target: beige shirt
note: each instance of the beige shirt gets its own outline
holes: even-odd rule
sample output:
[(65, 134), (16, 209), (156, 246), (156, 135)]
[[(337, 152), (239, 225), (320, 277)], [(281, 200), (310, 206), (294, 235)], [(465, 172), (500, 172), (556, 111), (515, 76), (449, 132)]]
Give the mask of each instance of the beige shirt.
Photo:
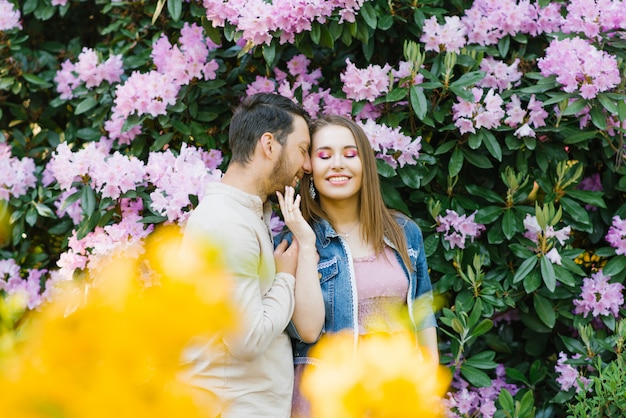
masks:
[(211, 392), (219, 397), (222, 418), (237, 417), (289, 417), (290, 413), (293, 382), (293, 367), (290, 340), (284, 331), (293, 313), (295, 278), (289, 274), (276, 272), (273, 254), (274, 248), (269, 225), (271, 210), (269, 204), (264, 205), (259, 197), (218, 182), (209, 184), (206, 195), (190, 216), (186, 225), (183, 247), (193, 244), (194, 239), (202, 238), (216, 244), (223, 250), (226, 261), (234, 276), (234, 298), (236, 306), (241, 310), (239, 333), (191, 345), (182, 357), (187, 364), (186, 375), (193, 385)]

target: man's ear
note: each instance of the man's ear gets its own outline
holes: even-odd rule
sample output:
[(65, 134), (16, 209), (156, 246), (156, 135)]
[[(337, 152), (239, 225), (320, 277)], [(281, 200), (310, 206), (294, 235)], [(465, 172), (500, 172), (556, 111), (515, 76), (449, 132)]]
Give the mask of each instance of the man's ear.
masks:
[(260, 140), (260, 144), (263, 155), (268, 159), (272, 159), (273, 153), (277, 152), (277, 143), (273, 134), (268, 132), (266, 132), (261, 136)]

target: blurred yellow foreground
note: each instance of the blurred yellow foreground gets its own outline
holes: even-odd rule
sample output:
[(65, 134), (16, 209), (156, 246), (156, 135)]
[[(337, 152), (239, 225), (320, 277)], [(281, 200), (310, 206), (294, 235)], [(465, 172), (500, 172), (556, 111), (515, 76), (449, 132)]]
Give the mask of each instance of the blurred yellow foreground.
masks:
[[(21, 324), (13, 331), (0, 327), (0, 417), (23, 418), (102, 418), (145, 417), (190, 418), (211, 416), (206, 407), (194, 405), (192, 389), (177, 378), (180, 353), (192, 337), (236, 330), (237, 320), (236, 306), (229, 300), (229, 277), (216, 248), (198, 246), (195, 254), (179, 254), (180, 235), (176, 227), (163, 227), (151, 235), (145, 246), (145, 253), (139, 258), (114, 257), (99, 272), (90, 272), (87, 279), (63, 287), (51, 302), (23, 317)], [(326, 366), (307, 369), (302, 388), (311, 401), (315, 418), (364, 417), (442, 417), (439, 399), (446, 392), (450, 379), (447, 370), (416, 355), (414, 340), (404, 334), (371, 337), (361, 342), (356, 352), (351, 337), (340, 334), (324, 337), (316, 349), (316, 356)], [(0, 297), (0, 316), (7, 316), (20, 305), (16, 299), (4, 300)]]

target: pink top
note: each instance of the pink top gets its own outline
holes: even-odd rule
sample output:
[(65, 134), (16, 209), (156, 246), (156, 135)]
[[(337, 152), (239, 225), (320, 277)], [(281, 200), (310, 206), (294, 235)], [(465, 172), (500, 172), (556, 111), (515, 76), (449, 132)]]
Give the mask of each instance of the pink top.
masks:
[(354, 267), (358, 297), (359, 333), (364, 334), (374, 332), (394, 332), (402, 329), (402, 320), (401, 313), (405, 311), (408, 288), (408, 280), (395, 254), (391, 248), (385, 247), (384, 252), (354, 259)]

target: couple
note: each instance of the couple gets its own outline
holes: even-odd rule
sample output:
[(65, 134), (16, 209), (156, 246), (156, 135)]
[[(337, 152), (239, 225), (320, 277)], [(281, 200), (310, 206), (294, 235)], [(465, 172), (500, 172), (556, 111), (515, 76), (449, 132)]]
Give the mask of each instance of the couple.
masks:
[[(236, 110), (230, 123), (229, 140), (232, 158), (220, 183), (210, 183), (204, 198), (191, 215), (186, 226), (183, 245), (193, 245), (193, 239), (208, 239), (221, 247), (234, 279), (233, 296), (240, 311), (240, 326), (237, 333), (192, 344), (184, 354), (186, 365), (185, 375), (207, 404), (218, 405), (218, 417), (272, 417), (307, 416), (307, 404), (298, 391), (302, 367), (315, 361), (307, 357), (307, 351), (323, 333), (352, 329), (356, 340), (374, 326), (376, 331), (391, 332), (400, 329), (399, 319), (384, 314), (393, 307), (408, 311), (416, 331), (417, 342), (436, 360), (437, 356), (435, 321), (430, 304), (432, 296), (421, 232), (415, 223), (406, 217), (390, 212), (383, 204), (373, 151), (363, 130), (350, 119), (335, 116), (323, 117), (311, 123), (305, 111), (289, 99), (275, 94), (262, 93), (247, 97)], [(275, 247), (270, 228), (271, 205), (268, 200), (276, 193), (288, 232), (279, 238)], [(428, 314), (416, 319), (413, 314), (425, 306)], [(296, 195), (295, 188), (300, 181), (300, 195)]]

